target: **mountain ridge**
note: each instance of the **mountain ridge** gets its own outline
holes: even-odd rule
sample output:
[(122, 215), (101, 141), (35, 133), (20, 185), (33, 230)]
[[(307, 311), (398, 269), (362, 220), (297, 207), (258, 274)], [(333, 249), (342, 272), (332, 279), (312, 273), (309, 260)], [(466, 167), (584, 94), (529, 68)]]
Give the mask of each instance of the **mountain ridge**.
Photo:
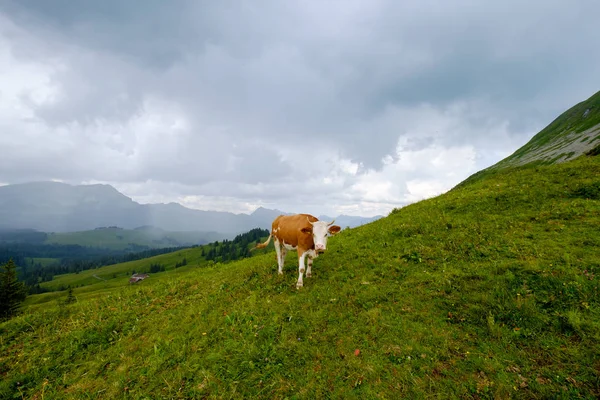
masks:
[[(128, 229), (150, 226), (169, 231), (193, 231), (216, 232), (233, 236), (257, 228), (270, 229), (272, 220), (279, 215), (291, 213), (259, 207), (250, 214), (190, 209), (176, 202), (164, 203), (140, 204), (108, 184), (74, 185), (61, 182), (45, 181), (37, 181), (0, 186), (0, 229), (33, 229), (44, 232), (73, 232), (93, 230), (99, 227), (116, 226)], [(350, 228), (382, 217), (350, 217), (344, 216), (343, 220)]]
[(472, 182), (497, 171), (529, 164), (546, 165), (569, 161), (590, 152), (597, 152), (600, 147), (600, 90), (587, 99), (576, 104), (565, 111), (557, 117), (543, 129), (532, 137), (527, 143), (516, 150), (509, 156), (490, 166), (475, 173), (456, 186), (460, 186)]

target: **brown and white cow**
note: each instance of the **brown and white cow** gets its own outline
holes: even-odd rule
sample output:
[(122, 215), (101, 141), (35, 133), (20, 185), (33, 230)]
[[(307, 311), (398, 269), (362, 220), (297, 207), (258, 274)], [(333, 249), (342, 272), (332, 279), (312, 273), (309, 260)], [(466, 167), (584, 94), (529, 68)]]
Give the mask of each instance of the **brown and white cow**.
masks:
[(265, 248), (273, 236), (278, 264), (278, 273), (283, 275), (283, 268), (286, 255), (288, 250), (297, 250), (299, 262), (299, 277), (296, 286), (299, 290), (303, 285), (303, 274), (305, 270), (305, 258), (309, 257), (307, 261), (306, 277), (310, 277), (312, 267), (313, 259), (326, 250), (327, 238), (328, 234), (332, 235), (337, 233), (341, 230), (340, 226), (333, 225), (335, 220), (329, 223), (324, 221), (320, 221), (314, 216), (307, 214), (298, 214), (289, 216), (280, 215), (273, 221), (271, 233), (265, 242), (257, 245), (255, 248)]

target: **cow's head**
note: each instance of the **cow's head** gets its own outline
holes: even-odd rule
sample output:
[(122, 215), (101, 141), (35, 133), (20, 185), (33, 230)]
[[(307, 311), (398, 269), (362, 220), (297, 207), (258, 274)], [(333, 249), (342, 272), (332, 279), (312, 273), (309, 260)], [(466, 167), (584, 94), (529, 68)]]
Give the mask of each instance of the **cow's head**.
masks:
[(337, 233), (341, 230), (340, 226), (333, 225), (335, 220), (329, 223), (322, 221), (318, 221), (312, 222), (306, 218), (311, 225), (311, 227), (302, 229), (303, 233), (312, 234), (313, 238), (314, 245), (317, 252), (322, 252), (326, 250), (327, 238), (328, 234), (333, 235)]

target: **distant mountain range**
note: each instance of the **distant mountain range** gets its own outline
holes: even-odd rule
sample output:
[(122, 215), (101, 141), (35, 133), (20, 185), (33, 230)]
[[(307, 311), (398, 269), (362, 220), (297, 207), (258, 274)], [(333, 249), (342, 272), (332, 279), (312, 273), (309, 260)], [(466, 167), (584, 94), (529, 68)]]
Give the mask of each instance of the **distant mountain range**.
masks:
[[(251, 214), (196, 210), (187, 208), (177, 203), (159, 204), (139, 204), (109, 185), (102, 184), (86, 185), (73, 185), (56, 182), (33, 182), (28, 183), (8, 185), (0, 187), (0, 229), (33, 229), (44, 232), (71, 232), (92, 230), (99, 227), (115, 226), (127, 229), (149, 226), (169, 231), (181, 231), (213, 232), (232, 236), (256, 228), (270, 229), (272, 220), (279, 215), (288, 213), (260, 207)], [(344, 228), (357, 226), (373, 221), (383, 216), (364, 217), (341, 215), (336, 218), (336, 223)], [(319, 219), (331, 220), (334, 218), (318, 215)]]

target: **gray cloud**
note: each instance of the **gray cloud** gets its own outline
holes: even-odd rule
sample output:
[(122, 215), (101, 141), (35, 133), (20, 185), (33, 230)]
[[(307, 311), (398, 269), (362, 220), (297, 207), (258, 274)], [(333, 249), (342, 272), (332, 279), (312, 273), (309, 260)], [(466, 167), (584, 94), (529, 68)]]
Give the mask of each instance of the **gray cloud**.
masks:
[[(600, 6), (592, 0), (483, 3), (471, 0), (414, 2), (376, 1), (279, 2), (212, 2), (180, 1), (175, 5), (161, 1), (123, 2), (19, 0), (0, 3), (0, 129), (0, 145), (10, 151), (0, 162), (0, 182), (11, 182), (54, 178), (74, 182), (98, 181), (112, 183), (140, 198), (169, 198), (208, 207), (221, 203), (242, 209), (262, 204), (283, 208), (310, 205), (330, 208), (322, 213), (344, 210), (378, 210), (454, 186), (461, 179), (509, 154), (569, 106), (590, 96), (600, 87), (600, 55), (593, 51), (600, 42), (596, 19)], [(456, 158), (443, 158), (453, 169), (431, 162), (432, 151), (456, 150)], [(409, 158), (415, 168), (402, 165)]]

